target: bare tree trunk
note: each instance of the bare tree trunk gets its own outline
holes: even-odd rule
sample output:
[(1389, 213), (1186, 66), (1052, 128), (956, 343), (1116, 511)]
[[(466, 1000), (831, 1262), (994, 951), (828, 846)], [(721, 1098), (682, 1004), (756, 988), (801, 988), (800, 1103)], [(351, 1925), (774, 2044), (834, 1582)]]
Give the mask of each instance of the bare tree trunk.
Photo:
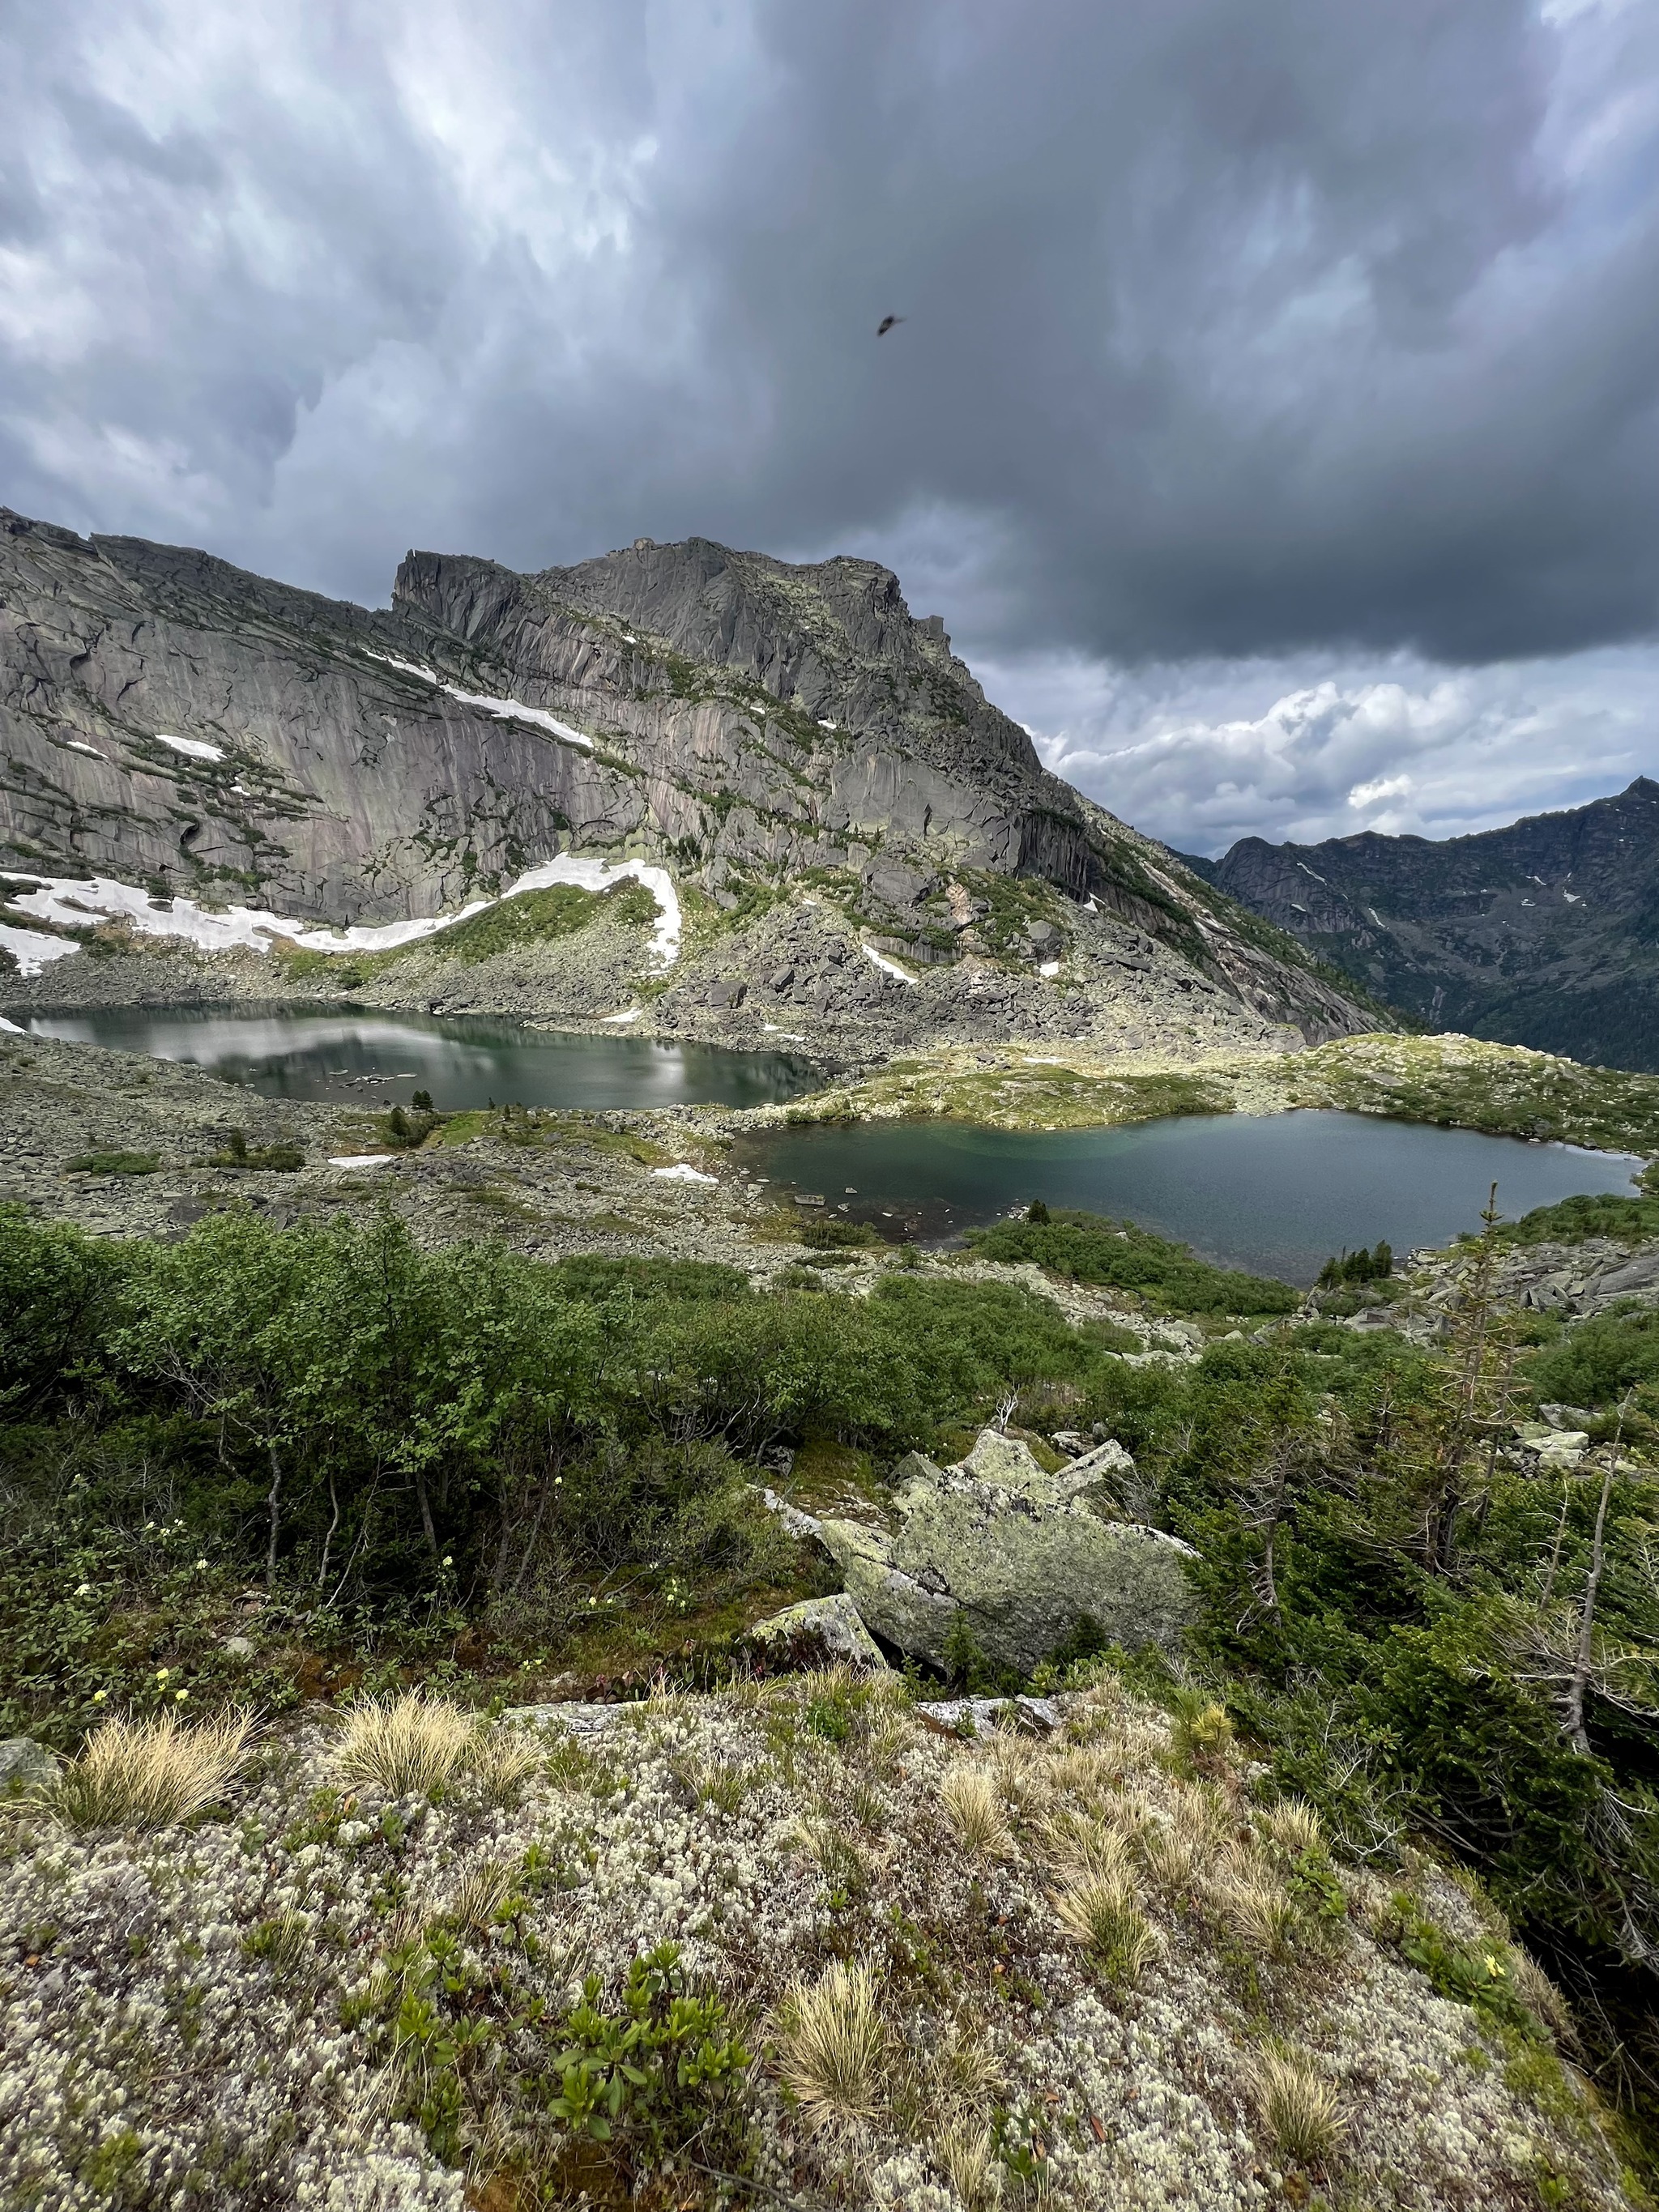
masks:
[(332, 1510), (331, 1522), (325, 1535), (317, 1580), (317, 1587), (320, 1591), (325, 1582), (331, 1542), (338, 1526), (340, 1515), (334, 1475), (331, 1468), (329, 1474), (329, 1489)]
[(425, 1538), (434, 1563), (439, 1556), (439, 1548), (423, 1469), (416, 1466), (414, 1479)]
[(1594, 1528), (1590, 1564), (1583, 1602), (1574, 1668), (1569, 1686), (1566, 1723), (1575, 1747), (1582, 1753), (1588, 1753), (1590, 1748), (1583, 1719), (1585, 1698), (1591, 1666), (1595, 1609), (1603, 1569), (1605, 1527), (1613, 1482), (1621, 1448), (1623, 1423), (1632, 1401), (1630, 1394), (1620, 1403), (1613, 1442), (1607, 1452)]
[(274, 1593), (276, 1583), (278, 1538), (280, 1521), (280, 1498), (283, 1478), (275, 1439), (268, 1439), (268, 1449), (272, 1479), (268, 1496), (269, 1532), (266, 1569), (268, 1593)]
[(1566, 1473), (1563, 1478), (1563, 1502), (1551, 1553), (1549, 1565), (1540, 1603), (1547, 1607), (1552, 1600), (1562, 1551), (1571, 1494), (1571, 1475)]

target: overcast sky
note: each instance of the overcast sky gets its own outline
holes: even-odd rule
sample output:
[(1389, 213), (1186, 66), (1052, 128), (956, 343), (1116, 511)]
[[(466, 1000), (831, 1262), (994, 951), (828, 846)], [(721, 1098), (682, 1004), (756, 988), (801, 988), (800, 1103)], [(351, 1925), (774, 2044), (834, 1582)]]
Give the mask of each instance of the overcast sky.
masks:
[(1217, 853), (1240, 834), (1308, 839), (1370, 827), (1446, 836), (1619, 788), (1659, 762), (1659, 9), (1646, 0), (0, 0), (0, 502), (74, 526), (198, 544), (268, 574), (375, 603), (408, 545), (483, 553), (526, 568), (695, 532), (799, 558), (848, 550), (884, 558), (1061, 771), (1126, 817), (1188, 849)]

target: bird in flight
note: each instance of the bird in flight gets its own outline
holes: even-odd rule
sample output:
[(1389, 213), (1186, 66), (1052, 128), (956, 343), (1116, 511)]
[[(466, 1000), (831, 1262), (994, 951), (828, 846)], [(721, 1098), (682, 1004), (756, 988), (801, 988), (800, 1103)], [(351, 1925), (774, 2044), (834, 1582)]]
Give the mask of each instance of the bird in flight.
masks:
[(877, 334), (878, 337), (884, 336), (891, 329), (907, 319), (890, 313), (883, 318), (878, 327)]

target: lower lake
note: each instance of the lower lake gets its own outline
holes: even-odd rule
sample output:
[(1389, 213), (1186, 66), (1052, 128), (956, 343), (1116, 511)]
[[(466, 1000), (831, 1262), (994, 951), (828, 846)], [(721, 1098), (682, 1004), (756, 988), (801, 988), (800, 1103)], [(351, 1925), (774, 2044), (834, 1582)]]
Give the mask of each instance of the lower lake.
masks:
[(407, 1106), (412, 1090), (428, 1091), (441, 1112), (509, 1103), (544, 1108), (646, 1109), (693, 1103), (746, 1107), (787, 1101), (823, 1080), (808, 1062), (788, 1055), (732, 1051), (699, 1043), (542, 1031), (513, 1021), (477, 1018), (444, 1018), (410, 1013), (269, 1005), (227, 1008), (100, 1008), (25, 1018), (28, 1033), (197, 1065), (270, 1097)]
[(806, 1126), (740, 1141), (740, 1161), (779, 1189), (823, 1195), (826, 1212), (870, 1221), (888, 1237), (939, 1238), (1041, 1200), (1124, 1218), (1191, 1245), (1210, 1261), (1310, 1284), (1328, 1255), (1386, 1239), (1398, 1254), (1476, 1228), (1492, 1183), (1509, 1218), (1577, 1193), (1629, 1192), (1640, 1162), (1629, 1158), (1353, 1114), (1305, 1109), (1263, 1118), (1233, 1115), (1181, 1117), (1109, 1129), (1027, 1133), (926, 1121)]

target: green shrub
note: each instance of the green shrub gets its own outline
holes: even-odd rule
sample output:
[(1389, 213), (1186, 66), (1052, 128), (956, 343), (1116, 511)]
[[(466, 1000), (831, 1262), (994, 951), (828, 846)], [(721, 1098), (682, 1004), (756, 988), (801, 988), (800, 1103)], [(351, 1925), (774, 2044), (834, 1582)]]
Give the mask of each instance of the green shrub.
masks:
[(68, 1171), (90, 1173), (105, 1176), (143, 1176), (156, 1172), (160, 1165), (160, 1155), (153, 1152), (114, 1150), (82, 1153), (70, 1158), (65, 1164)]
[(968, 1232), (968, 1242), (986, 1259), (1012, 1263), (1032, 1262), (1068, 1279), (1135, 1291), (1153, 1309), (1171, 1313), (1288, 1314), (1300, 1304), (1299, 1292), (1276, 1279), (1213, 1267), (1197, 1257), (1187, 1246), (1157, 1237), (1133, 1224), (1073, 1209), (1047, 1210), (1039, 1217), (1034, 1208), (1024, 1218), (1002, 1221)]

